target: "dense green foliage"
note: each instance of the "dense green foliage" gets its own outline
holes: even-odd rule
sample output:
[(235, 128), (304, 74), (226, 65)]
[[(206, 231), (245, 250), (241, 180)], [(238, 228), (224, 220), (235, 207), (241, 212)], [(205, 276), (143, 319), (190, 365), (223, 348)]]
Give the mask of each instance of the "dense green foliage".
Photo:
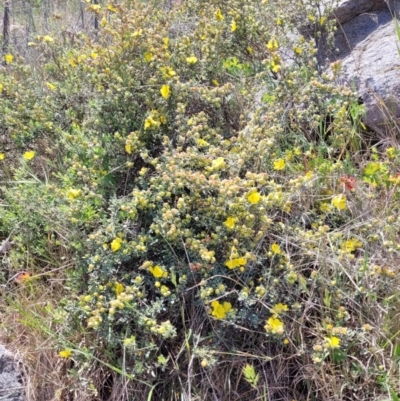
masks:
[[(101, 29), (93, 35), (79, 33), (70, 44), (53, 35), (42, 35), (30, 44), (33, 53), (42, 55), (38, 64), (27, 63), (10, 50), (0, 77), (0, 124), (2, 128), (0, 233), (14, 241), (11, 250), (3, 257), (4, 313), (23, 312), (25, 324), (53, 339), (69, 373), (62, 389), (65, 399), (109, 400), (240, 400), (372, 400), (395, 392), (398, 350), (396, 339), (398, 326), (389, 320), (396, 314), (399, 252), (399, 144), (373, 146), (363, 138), (362, 109), (354, 92), (335, 83), (341, 64), (332, 65), (329, 74), (318, 71), (315, 38), (333, 35), (334, 23), (318, 13), (313, 1), (203, 0), (185, 2), (169, 10), (156, 2), (131, 1), (107, 5), (88, 4), (88, 9), (97, 16)], [(57, 280), (64, 284), (39, 309), (22, 305), (22, 298), (31, 299)], [(296, 31), (300, 21), (308, 21), (315, 37), (306, 39)], [(13, 287), (9, 280), (24, 266), (31, 276)]]

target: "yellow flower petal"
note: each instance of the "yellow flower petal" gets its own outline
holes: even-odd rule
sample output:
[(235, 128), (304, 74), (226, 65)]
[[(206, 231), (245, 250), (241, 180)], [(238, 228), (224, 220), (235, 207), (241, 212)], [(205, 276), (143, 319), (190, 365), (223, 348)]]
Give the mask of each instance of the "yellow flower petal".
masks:
[(216, 170), (225, 167), (226, 164), (224, 158), (222, 157), (220, 157), (212, 161), (211, 169), (214, 170)]
[(273, 164), (274, 166), (274, 170), (283, 170), (285, 168), (286, 164), (284, 159), (280, 158), (281, 159), (277, 159)]
[(212, 316), (213, 316), (219, 319), (223, 319), (225, 318), (228, 311), (232, 310), (232, 306), (230, 302), (225, 302), (222, 304), (218, 301), (214, 301), (211, 303), (212, 309), (213, 307)]
[(7, 65), (12, 63), (14, 58), (15, 57), (11, 54), (6, 54), (4, 57), (5, 61)]
[(257, 204), (259, 203), (261, 199), (261, 195), (258, 192), (254, 192), (247, 196), (248, 201), (252, 204)]
[(345, 195), (343, 194), (339, 194), (341, 195), (334, 196), (332, 199), (332, 205), (338, 209), (341, 210), (345, 210), (347, 207), (347, 200)]
[(288, 305), (280, 303), (277, 304), (272, 307), (272, 311), (275, 315), (279, 315), (280, 313), (288, 311)]
[(282, 321), (278, 318), (276, 317), (272, 317), (268, 319), (267, 323), (264, 327), (266, 331), (275, 334), (283, 334), (284, 330), (284, 325)]
[(341, 339), (337, 337), (333, 336), (331, 337), (325, 338), (323, 339), (327, 342), (326, 343), (327, 348), (339, 348), (340, 346)]
[(153, 275), (156, 278), (160, 278), (164, 276), (164, 273), (166, 273), (160, 266), (156, 265), (157, 266), (151, 267), (150, 266), (149, 270)]
[(280, 246), (277, 244), (275, 243), (271, 245), (271, 252), (275, 254), (280, 254), (282, 252)]
[(188, 57), (186, 58), (186, 62), (189, 64), (193, 64), (197, 63), (198, 60), (197, 57), (193, 56)]
[(72, 354), (71, 350), (70, 349), (66, 349), (64, 350), (63, 350), (59, 352), (59, 356), (63, 358), (69, 358)]
[(118, 251), (121, 248), (122, 240), (121, 238), (115, 238), (111, 243), (111, 250), (114, 252)]
[(24, 159), (26, 160), (30, 160), (34, 158), (35, 156), (35, 152), (33, 151), (26, 151), (23, 156)]
[(218, 9), (215, 14), (216, 19), (220, 21), (221, 21), (225, 18), (224, 17), (220, 9)]
[(81, 195), (82, 194), (82, 190), (78, 189), (70, 189), (67, 191), (67, 195), (69, 199), (75, 199)]
[(268, 50), (273, 51), (274, 51), (278, 50), (279, 46), (277, 41), (275, 40), (277, 39), (271, 39), (267, 44), (266, 46)]
[(170, 87), (167, 85), (163, 85), (160, 90), (160, 92), (162, 96), (164, 99), (168, 99), (170, 96)]
[(237, 267), (244, 266), (247, 264), (247, 260), (243, 257), (239, 257), (241, 258), (230, 259), (228, 262), (227, 260), (225, 264), (229, 269), (233, 269)]
[(232, 229), (234, 228), (236, 221), (237, 223), (238, 218), (234, 217), (228, 217), (224, 223), (224, 224), (227, 228)]
[(115, 290), (114, 288), (116, 295), (122, 294), (121, 293), (123, 292), (124, 288), (124, 286), (120, 283), (116, 282), (118, 283), (115, 283)]

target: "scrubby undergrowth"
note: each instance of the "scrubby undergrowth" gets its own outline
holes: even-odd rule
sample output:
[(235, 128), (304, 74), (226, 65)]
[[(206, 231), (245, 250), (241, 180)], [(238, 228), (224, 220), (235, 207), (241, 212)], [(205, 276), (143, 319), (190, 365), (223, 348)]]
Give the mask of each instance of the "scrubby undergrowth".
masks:
[(341, 64), (333, 64), (331, 75), (317, 71), (315, 40), (304, 39), (295, 28), (306, 20), (317, 36), (333, 34), (334, 25), (309, 1), (187, 1), (169, 10), (157, 3), (136, 1), (87, 6), (97, 16), (101, 27), (95, 36), (81, 34), (68, 46), (56, 34), (39, 36), (30, 46), (42, 55), (39, 63), (29, 64), (10, 50), (0, 77), (0, 124), (2, 128), (0, 233), (13, 241), (2, 257), (2, 338), (20, 348), (29, 378), (29, 400), (349, 400), (396, 399), (399, 349), (397, 342), (399, 231), (399, 177), (400, 159), (395, 132), (389, 146), (368, 143), (362, 133), (361, 110), (354, 92), (335, 83)]

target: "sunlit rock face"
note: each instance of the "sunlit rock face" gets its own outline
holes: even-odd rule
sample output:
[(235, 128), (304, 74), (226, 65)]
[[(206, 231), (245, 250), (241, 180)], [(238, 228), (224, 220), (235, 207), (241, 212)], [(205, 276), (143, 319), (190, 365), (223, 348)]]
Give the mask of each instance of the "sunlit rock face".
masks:
[[(367, 113), (364, 119), (364, 123), (377, 132), (387, 135), (388, 131), (393, 132), (398, 131), (398, 119), (400, 115), (400, 42), (396, 32), (396, 25), (393, 17), (400, 14), (400, 0), (347, 0), (339, 2), (338, 6), (333, 7), (330, 15), (337, 20), (337, 31), (335, 35), (335, 49), (329, 51), (322, 39), (319, 44), (319, 56), (320, 64), (327, 69), (332, 62), (339, 61), (342, 65), (342, 71), (340, 81), (358, 90), (360, 98), (366, 107)], [(326, 7), (333, 5), (332, 1), (325, 0)]]

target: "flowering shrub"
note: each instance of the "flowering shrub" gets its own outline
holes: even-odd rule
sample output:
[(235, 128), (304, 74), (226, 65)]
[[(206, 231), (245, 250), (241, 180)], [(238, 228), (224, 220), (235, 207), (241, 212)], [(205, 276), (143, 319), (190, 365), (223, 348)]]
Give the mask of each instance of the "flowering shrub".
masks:
[[(40, 92), (31, 86), (36, 78), (28, 68), (8, 57), (8, 70), (0, 76), (1, 124), (6, 127), (9, 147), (1, 150), (2, 178), (12, 182), (1, 190), (7, 208), (0, 211), (2, 233), (13, 233), (14, 247), (4, 262), (9, 270), (24, 262), (28, 252), (37, 275), (45, 272), (49, 264), (67, 256), (73, 262), (66, 285), (69, 295), (59, 301), (58, 313), (65, 317), (59, 325), (60, 355), (89, 379), (92, 366), (99, 365), (115, 374), (114, 386), (127, 380), (125, 400), (140, 394), (139, 399), (209, 398), (209, 380), (216, 398), (253, 399), (267, 393), (270, 400), (287, 399), (353, 399), (355, 392), (363, 399), (375, 398), (393, 385), (389, 344), (393, 345), (383, 312), (389, 312), (397, 282), (398, 230), (397, 208), (399, 159), (397, 146), (384, 151), (373, 148), (352, 149), (346, 137), (356, 129), (347, 110), (357, 99), (352, 91), (335, 83), (336, 74), (318, 74), (315, 42), (299, 35), (293, 40), (296, 18), (302, 13), (315, 29), (315, 35), (331, 34), (333, 24), (306, 2), (299, 11), (291, 1), (232, 0), (229, 4), (205, 0), (185, 2), (169, 13), (151, 2), (127, 1), (120, 4), (88, 5), (100, 21), (101, 29), (95, 41), (83, 34), (72, 48), (63, 48), (56, 40), (36, 39), (44, 55)], [(362, 164), (353, 152), (365, 152)]]

